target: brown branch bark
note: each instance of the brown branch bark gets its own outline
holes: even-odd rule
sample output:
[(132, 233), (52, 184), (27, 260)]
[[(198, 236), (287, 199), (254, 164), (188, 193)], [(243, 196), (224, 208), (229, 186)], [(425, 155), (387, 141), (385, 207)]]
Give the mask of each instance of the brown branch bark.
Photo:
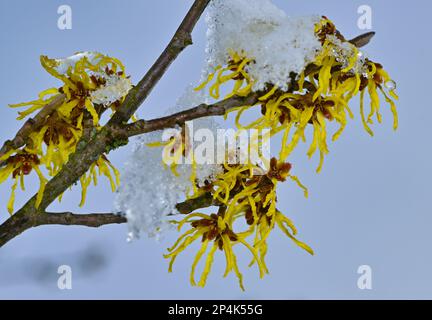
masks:
[(371, 40), (375, 35), (375, 32), (368, 32), (354, 38), (348, 41), (357, 47), (360, 48), (366, 46)]
[(49, 225), (82, 226), (91, 227), (95, 228), (110, 224), (121, 224), (127, 221), (124, 216), (118, 215), (111, 213), (103, 213), (81, 214), (75, 214), (70, 212), (54, 213), (50, 213), (46, 212), (38, 215), (36, 221), (35, 219), (36, 226)]
[(205, 193), (199, 197), (191, 199), (189, 199), (176, 205), (176, 208), (180, 214), (184, 214), (185, 215), (193, 212), (198, 209), (206, 208), (215, 205), (219, 205), (218, 201), (214, 199), (211, 193)]

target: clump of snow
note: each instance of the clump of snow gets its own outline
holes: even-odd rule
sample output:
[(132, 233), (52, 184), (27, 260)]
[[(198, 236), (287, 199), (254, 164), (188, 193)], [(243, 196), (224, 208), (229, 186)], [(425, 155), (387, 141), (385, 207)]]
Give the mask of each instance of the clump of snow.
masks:
[(122, 213), (126, 216), (130, 233), (130, 237), (137, 238), (143, 233), (151, 236), (156, 236), (170, 227), (166, 220), (167, 215), (172, 214), (176, 212), (175, 207), (190, 186), (189, 177), (189, 170), (185, 167), (179, 166), (177, 170), (180, 176), (176, 177), (169, 168), (165, 168), (162, 162), (161, 152), (160, 148), (153, 148), (145, 145), (151, 142), (160, 141), (161, 136), (161, 132), (154, 132), (142, 136), (137, 139), (135, 147), (129, 159), (125, 165), (121, 178), (121, 184), (115, 200), (115, 210)]
[(106, 83), (104, 86), (96, 90), (91, 93), (91, 99), (93, 103), (100, 104), (107, 106), (119, 100), (123, 97), (126, 96), (129, 91), (132, 87), (131, 79), (121, 77), (116, 74), (108, 76), (105, 75)]
[[(161, 141), (162, 132), (158, 131), (146, 134), (137, 138), (135, 147), (122, 173), (121, 184), (116, 197), (114, 206), (116, 211), (125, 214), (128, 222), (129, 232), (128, 240), (136, 238), (145, 233), (150, 237), (158, 237), (162, 232), (170, 227), (166, 216), (177, 213), (176, 204), (186, 199), (187, 192), (192, 190), (192, 185), (190, 179), (193, 167), (189, 164), (180, 164), (175, 167), (179, 176), (174, 175), (168, 166), (164, 165), (162, 161), (162, 148), (146, 146), (148, 143)], [(205, 97), (195, 91), (190, 87), (179, 100), (176, 108), (172, 108), (169, 113), (178, 112), (205, 102)], [(197, 165), (196, 172), (196, 179), (199, 185), (203, 185), (205, 180), (212, 181), (215, 175), (222, 171), (222, 166), (214, 164)], [(193, 121), (193, 131), (203, 128), (209, 129), (216, 132), (218, 126), (213, 118), (204, 118)]]
[(226, 64), (230, 49), (239, 53), (243, 52), (248, 58), (253, 58), (255, 62), (247, 67), (248, 72), (254, 80), (254, 90), (264, 89), (267, 84), (277, 85), (282, 89), (287, 89), (290, 73), (294, 72), (298, 74), (314, 59), (321, 48), (321, 44), (315, 35), (315, 26), (320, 20), (320, 16), (294, 17), (289, 17), (269, 0), (213, 0), (210, 5), (207, 17), (208, 31), (207, 35), (208, 41), (206, 50), (207, 56), (207, 73), (212, 72), (216, 66)]
[(69, 68), (74, 68), (77, 62), (78, 62), (85, 58), (92, 64), (97, 64), (103, 56), (103, 55), (97, 52), (87, 51), (83, 51), (85, 52), (79, 52), (71, 56), (64, 58), (55, 59), (55, 61), (57, 65), (54, 69), (60, 74), (66, 74)]

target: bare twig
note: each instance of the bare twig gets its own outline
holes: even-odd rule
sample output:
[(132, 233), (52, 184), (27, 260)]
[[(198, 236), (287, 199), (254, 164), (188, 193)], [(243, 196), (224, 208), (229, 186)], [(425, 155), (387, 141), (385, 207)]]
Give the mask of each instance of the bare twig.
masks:
[(126, 222), (126, 218), (122, 216), (110, 213), (78, 214), (74, 214), (69, 212), (57, 213), (40, 212), (38, 215), (31, 216), (27, 215), (21, 215), (16, 218), (11, 218), (1, 225), (0, 226), (0, 247), (2, 246), (15, 237), (27, 230), (34, 227), (46, 225), (65, 225), (70, 226), (74, 225), (79, 226), (94, 227), (94, 228), (110, 224), (120, 224)]
[(348, 41), (357, 47), (360, 48), (366, 46), (371, 40), (375, 35), (375, 32), (370, 32), (363, 34), (354, 38)]
[(191, 213), (196, 210), (199, 209), (206, 208), (215, 205), (219, 205), (219, 202), (212, 197), (214, 196), (210, 193), (206, 193), (196, 198), (190, 199), (189, 199), (176, 205), (176, 208), (180, 214), (184, 214), (185, 215)]
[(70, 212), (54, 213), (50, 213), (46, 212), (39, 215), (36, 220), (36, 226), (49, 225), (57, 225), (74, 226), (72, 225), (91, 227), (95, 228), (110, 224), (121, 224), (126, 222), (126, 218), (123, 216), (111, 213), (103, 213), (81, 214), (75, 214)]

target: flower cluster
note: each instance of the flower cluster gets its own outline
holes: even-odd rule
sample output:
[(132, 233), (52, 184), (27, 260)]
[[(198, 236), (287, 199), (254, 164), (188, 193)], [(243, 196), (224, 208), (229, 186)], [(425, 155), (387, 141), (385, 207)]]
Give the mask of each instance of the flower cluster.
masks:
[[(256, 165), (225, 164), (224, 169), (212, 182), (208, 182), (202, 187), (197, 188), (196, 193), (189, 198), (196, 198), (204, 194), (210, 194), (219, 208), (217, 212), (209, 215), (195, 212), (188, 215), (180, 221), (174, 220), (173, 223), (178, 225), (178, 231), (187, 223), (191, 228), (183, 234), (169, 250), (169, 252), (165, 257), (170, 259), (170, 273), (177, 255), (195, 241), (201, 239), (202, 245), (196, 256), (192, 266), (191, 277), (191, 284), (196, 285), (194, 276), (196, 267), (198, 263), (207, 250), (210, 242), (212, 246), (209, 251), (203, 273), (197, 285), (204, 286), (211, 267), (214, 255), (217, 249), (224, 252), (226, 260), (225, 277), (233, 270), (238, 278), (240, 287), (244, 289), (242, 278), (233, 249), (234, 244), (243, 244), (252, 254), (252, 264), (257, 263), (261, 277), (268, 272), (265, 261), (267, 250), (267, 238), (271, 231), (276, 225), (299, 246), (313, 255), (312, 249), (308, 246), (295, 238), (296, 229), (291, 221), (277, 209), (276, 204), (277, 200), (276, 191), (278, 183), (284, 181), (288, 178), (293, 180), (307, 193), (306, 188), (299, 182), (298, 178), (290, 174), (291, 164), (279, 162), (276, 158), (271, 158), (269, 171), (263, 172), (262, 168)], [(240, 226), (245, 226), (245, 230), (237, 231)], [(253, 238), (250, 242), (247, 238)]]
[[(17, 182), (19, 177), (23, 188), (23, 176), (28, 174), (34, 169), (39, 176), (40, 184), (36, 205), (39, 206), (47, 180), (43, 175), (39, 167), (43, 165), (46, 169), (49, 176), (55, 176), (68, 160), (70, 155), (75, 152), (78, 143), (83, 136), (86, 120), (90, 123), (87, 129), (92, 130), (97, 130), (101, 128), (100, 117), (107, 110), (115, 111), (119, 106), (132, 86), (130, 80), (126, 75), (124, 66), (118, 59), (95, 52), (83, 52), (64, 59), (51, 59), (45, 56), (41, 56), (41, 63), (45, 70), (63, 83), (61, 87), (48, 89), (41, 92), (37, 100), (18, 104), (10, 105), (11, 108), (29, 107), (25, 110), (19, 112), (18, 121), (52, 103), (60, 94), (64, 95), (63, 103), (44, 119), (43, 123), (38, 130), (31, 133), (24, 147), (17, 150), (11, 150), (0, 159), (8, 164), (0, 170), (1, 183), (10, 176), (15, 180), (7, 210), (12, 214)], [(92, 179), (96, 185), (98, 175), (105, 175), (110, 180), (113, 191), (119, 181), (119, 173), (111, 164), (104, 154), (91, 167), (88, 173), (80, 178), (83, 193), (80, 206), (84, 204), (87, 188)]]
[[(259, 100), (262, 116), (251, 123), (245, 125), (240, 123), (243, 112), (257, 105), (240, 106), (229, 111), (236, 113), (236, 124), (239, 129), (260, 129), (267, 128), (271, 129), (272, 136), (282, 131), (284, 132), (280, 158), (283, 162), (290, 154), (301, 139), (305, 140), (305, 128), (311, 123), (314, 129), (313, 138), (307, 156), (312, 157), (318, 149), (321, 157), (317, 172), (321, 170), (325, 154), (329, 153), (327, 143), (327, 122), (336, 121), (340, 126), (339, 130), (333, 134), (332, 141), (337, 140), (346, 126), (348, 117), (354, 117), (349, 105), (353, 97), (360, 94), (360, 114), (365, 129), (369, 134), (374, 135), (370, 126), (374, 121), (374, 117), (381, 124), (380, 102), (379, 91), (390, 106), (394, 119), (393, 128), (397, 130), (398, 122), (396, 107), (394, 101), (398, 99), (395, 91), (396, 85), (380, 63), (376, 63), (365, 57), (359, 49), (344, 38), (329, 19), (324, 16), (315, 28), (315, 33), (322, 46), (315, 58), (300, 74), (293, 73), (283, 86), (269, 83), (264, 90), (260, 91), (261, 95)], [(225, 67), (218, 66), (196, 90), (202, 90), (209, 84), (213, 82), (209, 89), (210, 95), (215, 99), (219, 98), (220, 87), (229, 82), (234, 81), (233, 89), (225, 98), (232, 96), (246, 96), (253, 91), (255, 79), (248, 73), (248, 65), (255, 63), (253, 57), (248, 57), (246, 53), (231, 51)], [(370, 97), (370, 110), (367, 117), (365, 113), (364, 100), (367, 91)], [(289, 140), (290, 134), (294, 127), (295, 131)]]
[[(347, 126), (348, 117), (354, 117), (349, 105), (353, 97), (360, 95), (360, 115), (365, 129), (369, 134), (373, 135), (370, 125), (376, 120), (381, 124), (380, 101), (378, 91), (382, 94), (394, 115), (394, 130), (398, 124), (396, 108), (394, 101), (398, 98), (395, 92), (395, 83), (380, 64), (369, 59), (354, 45), (344, 38), (329, 19), (323, 17), (315, 26), (315, 36), (321, 45), (314, 58), (300, 73), (291, 73), (285, 84), (275, 83), (267, 83), (264, 89), (256, 89), (255, 83), (259, 81), (249, 71), (255, 62), (255, 58), (242, 50), (229, 50), (226, 65), (216, 66), (203, 83), (196, 88), (197, 92), (209, 86), (209, 96), (219, 100), (222, 87), (232, 83), (232, 89), (225, 98), (233, 96), (246, 96), (257, 91), (260, 97), (257, 103), (252, 105), (241, 105), (228, 111), (235, 114), (237, 129), (270, 129), (271, 137), (282, 132), (282, 144), (278, 158), (272, 158), (269, 162), (266, 170), (252, 162), (240, 165), (224, 164), (222, 172), (204, 186), (198, 187), (192, 173), (191, 181), (194, 186), (194, 194), (188, 198), (193, 199), (209, 192), (213, 199), (213, 204), (220, 208), (217, 212), (209, 215), (195, 212), (189, 214), (180, 221), (173, 221), (180, 229), (187, 224), (191, 227), (177, 241), (166, 256), (171, 259), (169, 271), (179, 253), (201, 237), (202, 244), (192, 265), (191, 278), (192, 285), (196, 284), (194, 276), (197, 265), (202, 257), (211, 245), (201, 278), (197, 285), (204, 286), (212, 264), (215, 252), (219, 249), (225, 253), (226, 263), (225, 276), (232, 270), (236, 274), (243, 290), (242, 276), (239, 270), (233, 250), (234, 244), (243, 244), (252, 254), (251, 266), (256, 262), (262, 277), (268, 271), (265, 262), (267, 250), (267, 238), (276, 225), (300, 247), (313, 254), (312, 249), (295, 238), (296, 229), (291, 221), (276, 208), (277, 199), (276, 192), (278, 183), (290, 178), (302, 188), (307, 196), (307, 191), (298, 178), (290, 174), (291, 165), (286, 161), (301, 140), (306, 141), (306, 130), (310, 124), (313, 129), (313, 137), (307, 154), (310, 158), (319, 150), (320, 158), (317, 173), (322, 169), (324, 157), (328, 152), (327, 131), (328, 123), (334, 121), (339, 124), (339, 129), (333, 134), (332, 141), (337, 140)], [(253, 123), (241, 124), (242, 113), (257, 106), (261, 106), (261, 114)], [(370, 97), (370, 112), (365, 114), (364, 99), (367, 91)], [(249, 227), (238, 232), (235, 227), (240, 219)], [(253, 235), (253, 241), (247, 239)], [(179, 148), (182, 153), (185, 148)]]

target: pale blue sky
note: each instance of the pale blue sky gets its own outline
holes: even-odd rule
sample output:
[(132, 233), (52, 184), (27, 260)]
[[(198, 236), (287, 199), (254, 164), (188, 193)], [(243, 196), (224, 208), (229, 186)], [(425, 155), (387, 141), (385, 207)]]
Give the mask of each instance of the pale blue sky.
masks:
[[(315, 175), (316, 160), (307, 161), (302, 148), (294, 155), (295, 171), (309, 188), (311, 196), (306, 201), (298, 189), (289, 184), (279, 190), (280, 207), (298, 226), (300, 238), (315, 248), (316, 256), (312, 257), (304, 253), (278, 232), (274, 232), (269, 242), (268, 264), (271, 274), (260, 281), (255, 269), (247, 270), (246, 259), (239, 258), (243, 269), (247, 291), (242, 294), (233, 275), (222, 280), (223, 258), (220, 254), (205, 289), (191, 288), (188, 281), (193, 250), (180, 257), (172, 274), (167, 274), (167, 263), (162, 256), (167, 246), (174, 240), (176, 233), (169, 234), (159, 243), (145, 238), (131, 244), (126, 243), (127, 229), (125, 225), (93, 229), (53, 226), (30, 230), (0, 249), (0, 298), (140, 298), (144, 299), (195, 298), (269, 298), (278, 299), (301, 298), (432, 298), (432, 254), (430, 247), (432, 240), (431, 169), (430, 119), (432, 115), (429, 98), (431, 69), (429, 59), (432, 48), (427, 22), (432, 8), (430, 1), (394, 1), (386, 0), (348, 1), (344, 0), (310, 1), (274, 0), (276, 4), (292, 15), (321, 14), (330, 17), (348, 38), (364, 32), (357, 28), (357, 7), (366, 3), (373, 8), (373, 30), (378, 33), (366, 50), (373, 59), (382, 63), (398, 83), (400, 128), (395, 134), (391, 128), (391, 113), (385, 109), (383, 125), (375, 129), (375, 138), (371, 139), (363, 130), (358, 117), (349, 126), (340, 140), (331, 146), (331, 152), (320, 175)], [(67, 56), (80, 50), (96, 50), (121, 58), (135, 82), (139, 80), (167, 43), (190, 5), (192, 0), (56, 1), (0, 0), (0, 65), (4, 75), (0, 78), (1, 140), (11, 137), (18, 127), (15, 111), (8, 108), (6, 104), (32, 100), (42, 89), (59, 85), (39, 65), (39, 54), (57, 57)], [(139, 115), (146, 118), (162, 115), (173, 104), (189, 83), (197, 83), (204, 55), (205, 25), (201, 20), (194, 33), (194, 46), (187, 49), (173, 65), (141, 109)], [(71, 210), (76, 212), (107, 211), (112, 209), (112, 194), (104, 183), (98, 189), (90, 188), (86, 207), (78, 210), (79, 194), (76, 189), (65, 194), (62, 204), (53, 204), (51, 210)], [(61, 291), (56, 286), (56, 268), (62, 264), (72, 265), (73, 273), (73, 290)], [(373, 272), (373, 290), (363, 292), (357, 288), (357, 267), (364, 264), (371, 265)], [(67, 3), (73, 8), (73, 29), (66, 31), (57, 30), (57, 7)], [(9, 181), (0, 187), (1, 222), (7, 218), (6, 206), (10, 185)], [(121, 169), (130, 147), (111, 153), (110, 158)], [(17, 208), (30, 195), (29, 191), (17, 197)], [(358, 111), (358, 101), (351, 107)]]

